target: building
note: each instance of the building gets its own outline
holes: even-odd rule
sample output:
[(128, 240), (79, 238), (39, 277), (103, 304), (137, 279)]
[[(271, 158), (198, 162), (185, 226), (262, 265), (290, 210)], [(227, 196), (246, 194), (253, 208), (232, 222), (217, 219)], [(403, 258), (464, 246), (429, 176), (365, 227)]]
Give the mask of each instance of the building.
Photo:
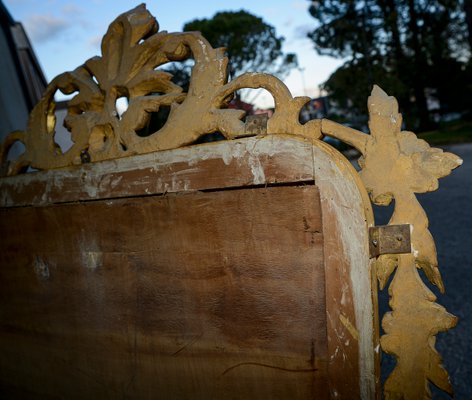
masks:
[[(47, 82), (32, 48), (31, 44), (21, 23), (15, 21), (10, 14), (1, 0), (0, 1), (0, 55), (0, 110), (0, 138), (1, 142), (12, 131), (26, 129), (29, 113), (41, 97), (47, 85)], [(12, 155), (21, 153), (21, 149), (15, 145), (12, 151)]]

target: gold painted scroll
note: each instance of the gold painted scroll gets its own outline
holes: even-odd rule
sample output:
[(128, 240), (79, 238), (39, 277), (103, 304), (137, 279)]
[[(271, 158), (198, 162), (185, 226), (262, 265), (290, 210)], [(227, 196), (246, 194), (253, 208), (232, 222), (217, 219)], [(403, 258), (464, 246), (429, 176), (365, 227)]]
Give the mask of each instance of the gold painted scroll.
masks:
[[(315, 141), (326, 135), (334, 137), (357, 148), (362, 155), (359, 161), (361, 178), (375, 205), (387, 205), (395, 199), (395, 210), (389, 224), (409, 224), (411, 228), (412, 253), (398, 255), (382, 254), (375, 260), (376, 272), (382, 289), (390, 276), (395, 273), (389, 288), (391, 311), (384, 316), (382, 324), (386, 334), (381, 339), (382, 350), (395, 356), (398, 363), (386, 382), (384, 390), (386, 399), (420, 400), (430, 398), (429, 381), (448, 393), (453, 393), (447, 373), (441, 364), (441, 359), (434, 346), (436, 333), (452, 328), (458, 320), (435, 302), (436, 298), (423, 282), (417, 270), (422, 269), (429, 280), (444, 293), (444, 288), (438, 266), (434, 241), (428, 229), (428, 218), (414, 194), (437, 190), (439, 178), (447, 175), (463, 161), (456, 156), (430, 146), (411, 132), (401, 131), (402, 119), (396, 100), (375, 86), (368, 100), (370, 136), (328, 120), (312, 120), (305, 124), (299, 122), (299, 112), (309, 98), (292, 96), (286, 86), (278, 78), (262, 73), (246, 73), (228, 82), (227, 69), (228, 60), (221, 48), (215, 49), (198, 33), (169, 33), (159, 30), (157, 22), (142, 4), (118, 17), (110, 26), (102, 41), (101, 56), (93, 57), (73, 71), (61, 74), (52, 80), (43, 97), (33, 110), (26, 131), (11, 133), (0, 147), (0, 160), (7, 175), (15, 175), (30, 167), (38, 169), (50, 169), (147, 153), (190, 145), (206, 133), (219, 132), (227, 139), (232, 139), (244, 132), (244, 111), (225, 108), (236, 90), (244, 88), (265, 88), (275, 99), (275, 113), (268, 120), (266, 134), (293, 134)], [(77, 93), (69, 102), (64, 124), (71, 134), (73, 146), (63, 153), (54, 141), (56, 119), (54, 96), (58, 91), (67, 94)], [(166, 63), (185, 60), (191, 57), (195, 60), (188, 93), (171, 81), (173, 75), (158, 68)], [(159, 130), (145, 137), (136, 133), (148, 124), (150, 115), (163, 107), (171, 107), (168, 119)], [(17, 140), (25, 145), (26, 151), (9, 165), (6, 160), (9, 149)], [(127, 97), (129, 107), (120, 117), (117, 112), (116, 99)]]
[(384, 351), (395, 356), (397, 365), (385, 383), (384, 391), (386, 399), (418, 400), (431, 398), (428, 380), (444, 391), (453, 394), (447, 373), (441, 364), (441, 359), (435, 348), (435, 335), (456, 326), (457, 319), (436, 302), (436, 297), (421, 280), (418, 269), (422, 269), (429, 280), (444, 293), (444, 287), (438, 267), (435, 244), (428, 227), (428, 218), (414, 195), (438, 189), (438, 178), (445, 176), (462, 163), (461, 159), (453, 154), (429, 146), (424, 140), (418, 139), (414, 133), (401, 131), (402, 117), (398, 112), (398, 102), (375, 85), (368, 102), (370, 135), (364, 135), (327, 120), (322, 121), (322, 133), (344, 140), (358, 149), (362, 155), (358, 162), (361, 168), (360, 175), (374, 204), (385, 206), (395, 199), (394, 213), (389, 221), (390, 225), (411, 224), (412, 254), (380, 255), (375, 262), (380, 288), (384, 288), (392, 273), (397, 269), (389, 290), (391, 311), (384, 316), (382, 325), (386, 334), (381, 339), (381, 346)]

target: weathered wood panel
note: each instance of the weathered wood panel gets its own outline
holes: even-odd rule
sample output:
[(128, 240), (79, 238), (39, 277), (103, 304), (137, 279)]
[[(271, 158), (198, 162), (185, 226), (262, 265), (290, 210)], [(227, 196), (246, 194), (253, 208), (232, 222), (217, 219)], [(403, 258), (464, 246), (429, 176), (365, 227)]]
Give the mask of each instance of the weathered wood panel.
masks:
[(159, 152), (80, 166), (32, 173), (0, 179), (0, 206), (5, 207), (35, 205), (148, 195), (156, 194), (268, 184), (298, 182), (305, 182), (313, 180), (312, 156), (313, 152), (311, 143), (298, 140), (285, 140), (281, 137), (271, 136), (269, 137), (234, 140)]
[(366, 192), (359, 190), (360, 184), (358, 175), (352, 171), (352, 166), (339, 156), (335, 150), (326, 145), (321, 144), (322, 151), (316, 151), (314, 160), (315, 178), (320, 195), (324, 241), (326, 293), (326, 303), (329, 361), (328, 365), (329, 385), (332, 399), (367, 399), (380, 398), (379, 343), (376, 281), (369, 257), (367, 226), (373, 225), (373, 218)]
[(0, 252), (0, 376), (2, 391), (7, 394), (41, 398), (112, 398), (128, 396), (135, 398), (271, 398), (327, 398), (327, 352), (322, 228), (319, 195), (315, 185), (301, 187), (278, 187), (100, 201), (74, 204), (4, 209), (0, 211), (0, 230), (3, 236)]
[[(250, 388), (256, 374), (263, 392), (268, 384), (281, 397), (293, 398), (294, 393), (341, 399), (372, 399), (378, 395), (378, 331), (375, 299), (368, 296), (376, 288), (369, 262), (367, 228), (373, 222), (370, 204), (358, 176), (348, 161), (319, 141), (310, 142), (287, 134), (225, 142), (70, 168), (0, 179), (0, 208), (9, 221), (0, 225), (2, 236), (9, 237), (13, 231), (17, 242), (2, 244), (21, 267), (4, 270), (5, 258), (0, 259), (5, 281), (5, 305), (5, 325), (0, 328), (7, 340), (2, 357), (8, 367), (2, 387), (10, 393), (25, 389), (17, 378), (26, 367), (30, 375), (24, 381), (41, 381), (42, 398), (46, 387), (58, 387), (68, 391), (79, 373), (88, 377), (78, 392), (105, 395), (108, 390), (127, 396), (153, 397), (162, 383), (180, 385), (181, 376), (190, 377), (197, 371), (206, 373), (192, 381), (194, 393), (210, 396), (231, 393), (247, 399), (254, 395)], [(325, 311), (309, 317), (314, 336), (325, 333), (328, 339), (323, 359), (319, 345), (314, 347), (315, 359), (306, 369), (299, 364), (299, 352), (294, 359), (290, 345), (274, 355), (256, 341), (253, 348), (219, 346), (225, 353), (204, 354), (210, 342), (219, 343), (212, 335), (205, 339), (194, 332), (179, 339), (156, 330), (151, 339), (139, 332), (136, 320), (153, 328), (157, 313), (152, 312), (154, 291), (147, 294), (153, 287), (169, 286), (170, 294), (159, 300), (182, 307), (196, 303), (174, 288), (175, 280), (140, 266), (143, 260), (165, 262), (161, 238), (154, 230), (169, 229), (173, 250), (187, 248), (190, 235), (175, 235), (174, 227), (163, 214), (152, 229), (152, 217), (142, 215), (142, 211), (129, 213), (132, 204), (166, 199), (172, 209), (175, 199), (201, 194), (195, 190), (210, 190), (204, 196), (235, 195), (246, 190), (283, 190), (303, 185), (314, 188), (314, 181), (320, 193), (321, 230), (304, 223), (304, 229), (312, 233), (312, 241), (321, 234), (324, 277), (307, 277), (316, 289), (324, 292)], [(230, 292), (223, 281), (218, 283), (205, 268), (207, 255), (202, 246), (192, 257), (193, 264), (204, 267), (201, 286), (220, 284), (233, 303), (245, 304), (247, 292), (264, 306), (265, 296), (256, 296), (270, 289)], [(33, 284), (16, 273), (31, 273), (31, 267), (48, 288), (54, 276), (55, 289), (45, 297), (51, 300), (53, 315), (59, 314), (74, 321), (68, 325), (49, 315), (42, 296), (28, 294)], [(40, 311), (47, 325), (49, 336), (36, 330), (44, 342), (32, 343), (31, 330), (16, 324), (15, 303), (21, 316), (29, 308)], [(231, 207), (219, 211), (221, 215), (233, 215), (233, 220), (222, 225), (207, 224), (237, 237), (242, 223), (248, 236), (252, 235), (255, 219), (239, 216), (241, 204), (231, 203)], [(269, 201), (265, 206), (275, 220), (291, 223), (286, 215), (316, 212), (304, 202), (288, 199), (274, 208)], [(115, 321), (105, 343), (99, 342), (109, 358), (96, 355), (97, 330), (89, 326), (87, 340), (76, 332), (84, 320), (103, 326)], [(297, 382), (295, 393), (285, 380), (273, 379), (275, 370), (296, 381), (299, 374), (314, 374), (311, 392)], [(218, 261), (232, 264), (234, 259), (248, 262), (258, 254), (260, 238), (253, 245)], [(86, 290), (96, 291), (105, 305), (120, 304), (120, 318), (104, 315), (102, 306)], [(61, 313), (54, 310), (73, 295), (68, 287), (84, 288), (72, 309)], [(42, 354), (52, 354), (60, 360), (43, 375), (29, 365), (44, 365)], [(86, 368), (66, 373), (60, 366), (78, 359)], [(130, 247), (129, 234), (152, 247), (153, 251)], [(208, 250), (215, 257), (222, 252), (208, 236)], [(194, 353), (190, 363), (180, 357), (190, 345)], [(193, 268), (175, 268), (177, 280)], [(263, 364), (266, 356), (274, 357), (276, 369)], [(297, 281), (288, 285), (288, 293), (297, 294)], [(215, 389), (209, 389), (209, 377), (218, 376)], [(228, 328), (239, 333), (243, 318)], [(241, 361), (244, 351), (249, 351), (255, 360)], [(49, 256), (56, 255), (61, 253), (60, 264), (52, 263)], [(277, 319), (283, 330), (293, 320)], [(25, 241), (31, 246), (38, 240), (41, 244), (28, 253)], [(188, 323), (174, 322), (171, 326), (186, 329)], [(234, 280), (238, 288), (244, 288), (248, 281)], [(274, 297), (274, 304), (280, 302), (285, 307), (285, 297)], [(278, 222), (269, 233), (278, 237)], [(308, 335), (304, 330), (297, 333), (298, 340)], [(75, 252), (58, 250), (74, 245)], [(182, 393), (177, 388), (173, 395), (181, 399)], [(21, 342), (22, 354), (15, 351)], [(227, 380), (237, 371), (236, 380)], [(61, 333), (61, 323), (69, 328)], [(264, 185), (283, 184), (267, 189)], [(166, 257), (180, 261), (182, 256)], [(61, 272), (52, 274), (59, 264)], [(249, 330), (247, 337), (253, 337), (254, 332)], [(12, 215), (23, 216), (21, 222)], [(155, 378), (157, 370), (163, 378)], [(137, 306), (144, 311), (136, 314)]]

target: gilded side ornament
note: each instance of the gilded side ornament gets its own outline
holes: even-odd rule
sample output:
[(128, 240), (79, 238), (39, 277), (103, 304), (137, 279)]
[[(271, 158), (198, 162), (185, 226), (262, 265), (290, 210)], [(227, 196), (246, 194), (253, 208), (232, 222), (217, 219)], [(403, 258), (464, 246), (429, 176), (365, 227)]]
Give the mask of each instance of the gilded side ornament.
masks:
[[(326, 135), (336, 137), (361, 151), (360, 175), (374, 204), (387, 205), (395, 199), (395, 209), (389, 224), (410, 224), (413, 253), (379, 256), (374, 263), (380, 286), (384, 287), (394, 272), (394, 277), (389, 287), (391, 312), (386, 314), (382, 323), (386, 334), (381, 339), (382, 349), (396, 357), (397, 365), (385, 384), (385, 398), (390, 399), (418, 400), (431, 398), (428, 380), (448, 393), (452, 392), (447, 373), (441, 365), (441, 359), (435, 348), (435, 335), (454, 326), (458, 320), (435, 302), (436, 298), (423, 282), (417, 270), (422, 269), (429, 280), (444, 293), (444, 288), (438, 266), (434, 241), (428, 229), (428, 218), (414, 194), (437, 190), (439, 178), (447, 175), (463, 161), (456, 156), (431, 147), (413, 133), (401, 131), (402, 119), (396, 100), (375, 86), (368, 101), (370, 136), (328, 120), (312, 120), (305, 124), (299, 122), (300, 110), (309, 98), (292, 96), (287, 88), (278, 78), (262, 73), (246, 73), (228, 82), (227, 67), (228, 60), (223, 49), (214, 49), (198, 32), (178, 33), (159, 32), (156, 20), (142, 4), (118, 17), (110, 26), (101, 43), (101, 56), (92, 58), (73, 71), (60, 74), (49, 84), (43, 97), (32, 111), (26, 131), (12, 132), (0, 146), (0, 162), (7, 175), (14, 175), (29, 167), (40, 169), (51, 169), (175, 148), (190, 145), (203, 135), (219, 131), (229, 140), (244, 133), (244, 111), (225, 108), (234, 92), (243, 88), (264, 88), (274, 96), (276, 110), (267, 123), (267, 134), (293, 134), (315, 141)], [(63, 153), (54, 140), (56, 122), (54, 96), (58, 90), (66, 94), (77, 93), (69, 102), (64, 124), (71, 134), (73, 146)], [(191, 57), (195, 60), (188, 93), (172, 81), (172, 75), (158, 68), (166, 63), (185, 60)], [(165, 106), (170, 108), (170, 113), (163, 127), (145, 138), (136, 133), (148, 124), (150, 115)], [(27, 150), (9, 165), (6, 160), (9, 149), (17, 141), (23, 142)], [(116, 99), (126, 96), (129, 106), (120, 117), (116, 109)]]
[(456, 325), (457, 319), (436, 302), (436, 297), (422, 281), (417, 269), (422, 269), (429, 280), (444, 293), (444, 287), (438, 267), (435, 244), (428, 227), (428, 219), (415, 194), (433, 191), (438, 188), (438, 178), (448, 175), (455, 168), (462, 164), (462, 160), (455, 155), (430, 146), (411, 132), (401, 131), (402, 119), (396, 99), (375, 86), (368, 100), (370, 135), (364, 135), (327, 120), (322, 120), (322, 132), (345, 141), (356, 147), (362, 154), (359, 163), (361, 170), (360, 175), (374, 204), (385, 206), (395, 199), (395, 207), (389, 225), (411, 224), (412, 254), (380, 255), (375, 263), (376, 273), (382, 290), (395, 270), (395, 275), (389, 288), (391, 311), (384, 316), (382, 325), (386, 334), (381, 339), (381, 345), (384, 351), (395, 356), (397, 361), (395, 368), (385, 383), (384, 392), (386, 399), (418, 400), (431, 398), (428, 380), (444, 391), (452, 394), (452, 388), (446, 371), (441, 364), (441, 358), (435, 348), (435, 335), (439, 332), (448, 330)]

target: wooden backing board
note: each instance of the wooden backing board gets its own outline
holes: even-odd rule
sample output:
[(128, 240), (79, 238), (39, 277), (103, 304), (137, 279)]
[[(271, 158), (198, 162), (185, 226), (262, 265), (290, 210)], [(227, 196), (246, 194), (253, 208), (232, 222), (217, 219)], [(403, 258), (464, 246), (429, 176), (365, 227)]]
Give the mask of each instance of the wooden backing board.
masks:
[[(3, 391), (12, 395), (63, 396), (70, 398), (127, 396), (141, 398), (185, 398), (375, 398), (375, 348), (377, 341), (368, 254), (364, 247), (364, 232), (372, 216), (348, 163), (338, 160), (324, 147), (286, 137), (248, 139), (149, 155), (147, 162), (158, 166), (139, 169), (131, 158), (120, 163), (34, 174), (27, 178), (0, 180), (0, 188), (10, 191), (2, 196), (0, 262), (1, 307), (0, 312), (0, 378)], [(62, 173), (72, 179), (64, 192), (56, 189)], [(339, 211), (336, 204), (350, 201), (348, 214)], [(94, 179), (78, 184), (85, 169)], [(358, 233), (345, 242), (348, 229), (358, 229)], [(134, 180), (147, 170), (146, 184)], [(43, 193), (27, 188), (32, 185), (43, 185)], [(273, 187), (252, 187), (277, 182), (285, 185)], [(84, 201), (80, 203), (70, 203), (75, 196)], [(14, 207), (34, 203), (35, 207)]]
[[(2, 230), (9, 234), (2, 247), (21, 248), (22, 256), (12, 251), (2, 251), (2, 353), (10, 356), (2, 359), (3, 378), (21, 385), (26, 383), (48, 395), (72, 395), (77, 398), (103, 397), (113, 392), (140, 397), (157, 392), (165, 398), (239, 398), (324, 398), (326, 390), (326, 346), (323, 257), (319, 195), (315, 186), (239, 190), (94, 202), (89, 204), (13, 209), (2, 211)], [(18, 357), (26, 364), (42, 366), (22, 373), (15, 361)], [(286, 214), (286, 202), (300, 204), (295, 211)], [(22, 347), (16, 347), (20, 337)]]
[(79, 167), (43, 171), (0, 179), (0, 206), (47, 205), (53, 203), (71, 202), (180, 192), (283, 183), (313, 181), (312, 149), (310, 144), (295, 140), (284, 141), (276, 136), (256, 138), (220, 142), (130, 157), (90, 164), (85, 164)]

